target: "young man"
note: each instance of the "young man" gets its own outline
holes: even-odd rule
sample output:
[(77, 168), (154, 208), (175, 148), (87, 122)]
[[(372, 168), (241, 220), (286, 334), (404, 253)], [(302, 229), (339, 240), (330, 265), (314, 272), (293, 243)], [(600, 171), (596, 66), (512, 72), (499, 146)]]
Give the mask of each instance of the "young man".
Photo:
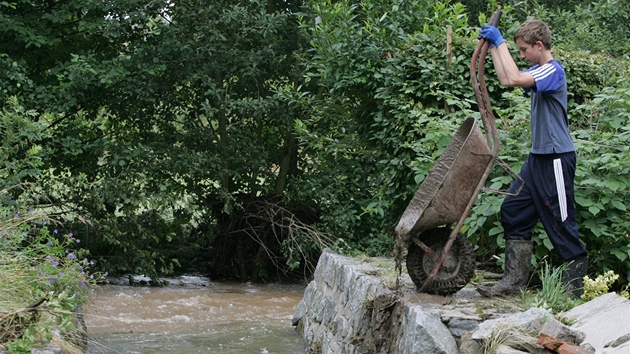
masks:
[[(517, 293), (525, 289), (529, 276), (533, 246), (532, 239), (532, 230), (537, 222), (541, 221), (556, 251), (566, 263), (563, 279), (573, 297), (580, 297), (583, 291), (582, 279), (587, 270), (588, 260), (586, 249), (579, 239), (574, 200), (574, 179), (576, 164), (576, 155), (574, 145), (568, 129), (567, 108), (567, 85), (564, 70), (560, 63), (554, 60), (551, 50), (551, 33), (546, 24), (538, 20), (528, 20), (515, 31), (514, 40), (521, 56), (531, 67), (523, 72), (519, 70), (499, 30), (492, 26), (483, 26), (478, 35), (490, 43), (490, 51), (499, 82), (507, 87), (522, 87), (531, 97), (531, 128), (532, 144), (530, 153), (519, 174), (525, 184), (518, 195), (505, 197), (501, 209), (501, 221), (506, 242), (505, 271), (501, 280), (492, 287), (479, 286), (478, 290), (483, 296), (507, 295)], [(523, 182), (516, 180), (509, 189), (515, 192)]]

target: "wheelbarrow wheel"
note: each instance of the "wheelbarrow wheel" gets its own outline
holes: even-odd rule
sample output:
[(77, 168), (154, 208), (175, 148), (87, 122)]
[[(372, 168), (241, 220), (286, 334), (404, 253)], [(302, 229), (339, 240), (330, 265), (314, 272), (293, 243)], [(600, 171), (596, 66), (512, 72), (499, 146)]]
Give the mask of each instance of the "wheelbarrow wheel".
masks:
[[(446, 256), (444, 262), (426, 290), (429, 293), (441, 295), (449, 295), (455, 293), (466, 285), (470, 280), (474, 274), (475, 267), (474, 250), (471, 243), (462, 235), (458, 234), (452, 246)], [(418, 289), (422, 287), (442, 255), (445, 245), (452, 231), (450, 228), (436, 228), (424, 232), (418, 236), (418, 239), (431, 249), (433, 257), (419, 246), (412, 242), (409, 247), (406, 262), (408, 273)]]

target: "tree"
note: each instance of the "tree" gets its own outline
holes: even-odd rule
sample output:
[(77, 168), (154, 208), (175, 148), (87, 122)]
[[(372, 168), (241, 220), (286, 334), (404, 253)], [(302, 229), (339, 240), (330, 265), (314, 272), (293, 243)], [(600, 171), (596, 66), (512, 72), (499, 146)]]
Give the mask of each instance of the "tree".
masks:
[[(280, 83), (294, 80), (292, 52), (300, 45), (293, 13), (300, 2), (272, 1), (229, 1), (172, 3), (161, 1), (113, 1), (86, 5), (81, 1), (48, 2), (24, 1), (6, 9), (1, 19), (7, 25), (2, 38), (20, 33), (6, 51), (4, 63), (8, 74), (5, 95), (17, 94), (24, 106), (57, 113), (50, 123), (56, 134), (47, 142), (49, 174), (43, 183), (53, 198), (95, 223), (94, 247), (112, 260), (109, 265), (124, 264), (119, 258), (134, 260), (121, 271), (139, 271), (144, 268), (166, 271), (173, 266), (159, 251), (160, 245), (179, 237), (181, 246), (210, 247), (217, 231), (206, 231), (202, 240), (191, 241), (192, 234), (217, 228), (207, 226), (218, 223), (218, 234), (228, 238), (234, 231), (234, 220), (240, 218), (245, 203), (283, 192), (289, 176), (297, 172), (297, 148), (292, 131), (295, 112), (273, 97), (273, 88)], [(244, 263), (251, 255), (243, 255), (239, 262)], [(40, 60), (50, 53), (50, 62)]]
[[(330, 231), (371, 254), (390, 254), (394, 240), (393, 229), (419, 182), (426, 176), (435, 158), (448, 142), (457, 119), (470, 114), (473, 95), (467, 76), (473, 41), (456, 43), (450, 68), (446, 56), (447, 26), (452, 26), (453, 32), (465, 34), (468, 27), (463, 7), (425, 1), (413, 2), (378, 1), (336, 2), (312, 2), (300, 25), (306, 37), (311, 38), (312, 49), (302, 55), (308, 86), (301, 86), (298, 103), (307, 113), (301, 121), (300, 136), (317, 173), (308, 176), (316, 200), (326, 201), (324, 215), (329, 219)], [(444, 109), (445, 104), (452, 106), (449, 112)]]

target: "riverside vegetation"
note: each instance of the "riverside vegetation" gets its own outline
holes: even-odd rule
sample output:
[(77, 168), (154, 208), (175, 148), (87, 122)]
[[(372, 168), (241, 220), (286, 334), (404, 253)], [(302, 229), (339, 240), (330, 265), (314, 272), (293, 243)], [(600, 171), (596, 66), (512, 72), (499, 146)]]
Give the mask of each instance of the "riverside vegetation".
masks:
[[(52, 341), (64, 346), (67, 353), (71, 353), (70, 348), (80, 348), (84, 346), (85, 334), (76, 312), (89, 300), (95, 285), (103, 275), (89, 272), (95, 261), (87, 259), (87, 252), (77, 246), (81, 241), (71, 233), (61, 235), (58, 230), (59, 224), (49, 215), (27, 209), (22, 209), (15, 205), (9, 207), (2, 205), (0, 209), (0, 273), (0, 350), (4, 349), (11, 353), (29, 352), (32, 347), (42, 346)], [(6, 198), (8, 190), (0, 191), (0, 198)]]

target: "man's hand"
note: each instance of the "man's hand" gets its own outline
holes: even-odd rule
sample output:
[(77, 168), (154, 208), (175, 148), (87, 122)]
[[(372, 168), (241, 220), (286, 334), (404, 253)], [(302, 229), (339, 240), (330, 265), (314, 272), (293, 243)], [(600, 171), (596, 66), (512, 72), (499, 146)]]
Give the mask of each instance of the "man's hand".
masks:
[(505, 42), (503, 38), (499, 29), (493, 26), (487, 26), (482, 27), (479, 31), (478, 38), (482, 38), (487, 40), (490, 44), (490, 48), (496, 47)]

